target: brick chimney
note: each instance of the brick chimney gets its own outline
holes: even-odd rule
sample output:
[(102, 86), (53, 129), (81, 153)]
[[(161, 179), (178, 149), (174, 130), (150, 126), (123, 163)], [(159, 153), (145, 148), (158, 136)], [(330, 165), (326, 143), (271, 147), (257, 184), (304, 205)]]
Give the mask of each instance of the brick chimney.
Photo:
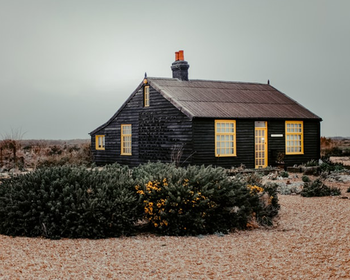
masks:
[(178, 51), (180, 52), (175, 52), (175, 62), (173, 62), (171, 67), (173, 74), (173, 78), (176, 78), (184, 81), (188, 81), (188, 70), (189, 66), (188, 62), (184, 60), (184, 51), (182, 50)]

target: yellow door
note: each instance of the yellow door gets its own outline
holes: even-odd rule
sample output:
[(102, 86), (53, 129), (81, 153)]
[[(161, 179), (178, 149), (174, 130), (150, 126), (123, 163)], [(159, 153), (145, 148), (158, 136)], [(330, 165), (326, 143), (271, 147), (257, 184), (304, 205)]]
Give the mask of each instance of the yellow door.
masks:
[(268, 154), (267, 149), (268, 140), (267, 127), (267, 122), (261, 121), (256, 121), (255, 124), (255, 168), (263, 168), (267, 167), (268, 163), (267, 154)]

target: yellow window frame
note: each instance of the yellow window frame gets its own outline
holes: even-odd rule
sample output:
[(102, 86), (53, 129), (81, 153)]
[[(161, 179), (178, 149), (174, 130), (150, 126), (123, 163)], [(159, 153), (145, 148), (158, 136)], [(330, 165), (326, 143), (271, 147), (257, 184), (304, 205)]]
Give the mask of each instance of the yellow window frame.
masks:
[(105, 150), (105, 135), (96, 135), (95, 138), (95, 146), (96, 150)]
[(304, 139), (303, 121), (285, 121), (285, 145), (286, 155), (293, 155), (304, 154)]
[(149, 107), (150, 105), (150, 95), (149, 86), (144, 86), (144, 107)]
[(132, 155), (132, 125), (130, 124), (122, 124), (121, 127), (121, 155)]
[(215, 156), (218, 157), (231, 157), (236, 156), (236, 121), (234, 120), (215, 120)]

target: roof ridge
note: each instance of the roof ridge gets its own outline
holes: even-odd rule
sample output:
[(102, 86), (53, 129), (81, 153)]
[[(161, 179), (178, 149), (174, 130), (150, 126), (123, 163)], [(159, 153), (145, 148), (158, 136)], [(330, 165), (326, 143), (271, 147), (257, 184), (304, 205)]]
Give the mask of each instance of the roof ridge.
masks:
[(149, 80), (156, 79), (162, 80), (166, 80), (177, 81), (186, 83), (197, 82), (207, 82), (222, 83), (233, 84), (231, 83), (240, 84), (245, 84), (258, 85), (262, 85), (271, 86), (270, 84), (258, 82), (252, 82), (234, 81), (215, 80), (203, 79), (191, 79), (187, 81), (183, 81), (179, 79), (175, 78), (159, 77), (148, 77)]

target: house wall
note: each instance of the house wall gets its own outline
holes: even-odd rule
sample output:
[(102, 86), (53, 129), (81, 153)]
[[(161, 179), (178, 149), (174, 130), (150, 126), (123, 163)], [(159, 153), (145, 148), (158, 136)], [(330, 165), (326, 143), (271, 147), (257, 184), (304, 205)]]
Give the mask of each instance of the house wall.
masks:
[[(91, 137), (92, 149), (94, 159), (97, 164), (104, 164), (117, 162), (125, 165), (134, 166), (151, 161), (157, 161), (170, 162), (173, 148), (175, 147), (181, 147), (182, 153), (181, 162), (189, 157), (192, 152), (192, 124), (189, 118), (177, 109), (158, 92), (150, 86), (150, 107), (143, 107), (143, 88), (141, 87), (121, 111), (115, 119), (111, 121), (108, 125)], [(132, 155), (121, 155), (121, 124), (132, 124)], [(105, 150), (101, 151), (95, 149), (95, 135), (105, 135)]]
[[(303, 120), (304, 130), (304, 154), (300, 155), (285, 155), (284, 161), (287, 166), (292, 166), (296, 164), (298, 165), (307, 162), (311, 160), (318, 160), (320, 157), (320, 122), (311, 120)], [(268, 141), (269, 159), (269, 164), (272, 165), (275, 163), (278, 152), (281, 152), (285, 154), (285, 121), (279, 120), (273, 121), (268, 121), (268, 131), (269, 137)], [(271, 137), (271, 134), (283, 134), (283, 137)]]
[[(215, 142), (214, 119), (203, 119), (199, 118), (193, 120), (193, 143), (194, 155), (192, 159), (192, 164), (203, 164), (208, 165), (221, 166), (226, 168), (237, 167), (243, 164), (248, 168), (255, 168), (255, 147), (254, 142), (255, 120), (240, 119), (236, 119), (236, 139), (237, 157), (215, 157)], [(304, 155), (285, 155), (284, 160), (287, 166), (304, 163), (311, 160), (320, 158), (320, 121), (304, 120)], [(278, 152), (285, 153), (285, 120), (267, 120), (268, 126), (268, 165), (275, 166)], [(272, 137), (272, 134), (282, 134), (282, 137)]]
[(247, 167), (254, 168), (254, 121), (250, 120), (242, 120), (236, 119), (236, 138), (237, 156), (233, 157), (215, 157), (215, 140), (214, 119), (205, 119), (199, 118), (193, 120), (193, 147), (195, 152), (192, 163), (200, 165), (203, 164), (207, 165), (220, 166), (227, 168), (230, 168), (234, 166), (240, 166), (242, 162)]

